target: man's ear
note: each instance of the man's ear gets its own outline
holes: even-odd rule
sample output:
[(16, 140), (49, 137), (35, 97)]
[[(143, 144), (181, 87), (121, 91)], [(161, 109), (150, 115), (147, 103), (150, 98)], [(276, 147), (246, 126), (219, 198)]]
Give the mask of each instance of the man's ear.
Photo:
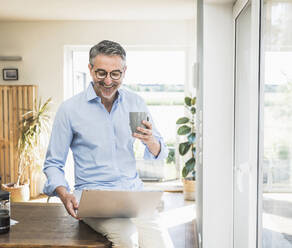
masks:
[(126, 71), (127, 69), (127, 68), (126, 64), (123, 68), (123, 71), (124, 69), (122, 76), (122, 80), (125, 76)]
[(88, 67), (90, 72), (92, 68), (92, 66), (89, 62)]

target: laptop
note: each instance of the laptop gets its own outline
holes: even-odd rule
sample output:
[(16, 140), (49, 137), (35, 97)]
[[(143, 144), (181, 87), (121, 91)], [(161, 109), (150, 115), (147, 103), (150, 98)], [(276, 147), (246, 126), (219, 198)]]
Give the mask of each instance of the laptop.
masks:
[(88, 217), (107, 218), (107, 217), (114, 218), (125, 218), (144, 217), (148, 217), (152, 216), (160, 203), (163, 191), (113, 191), (105, 190), (107, 191), (97, 190), (83, 190), (79, 204), (77, 215), (80, 218)]

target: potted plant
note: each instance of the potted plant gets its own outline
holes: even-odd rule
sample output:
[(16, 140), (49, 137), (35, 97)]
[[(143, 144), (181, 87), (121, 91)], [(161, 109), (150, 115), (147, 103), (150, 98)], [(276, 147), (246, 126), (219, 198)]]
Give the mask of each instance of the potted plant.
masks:
[(25, 180), (24, 176), (26, 168), (30, 167), (30, 176), (32, 179), (32, 171), (41, 171), (42, 164), (43, 164), (50, 126), (50, 118), (48, 114), (49, 107), (49, 103), (52, 101), (50, 97), (43, 105), (40, 100), (37, 105), (37, 101), (35, 101), (33, 110), (29, 111), (24, 114), (22, 119), (19, 124), (20, 134), (18, 141), (18, 151), (19, 157), (17, 182), (13, 183), (3, 184), (2, 189), (11, 193), (11, 201), (14, 202), (28, 201), (30, 197), (29, 182)]
[(192, 97), (185, 97), (184, 101), (185, 99), (186, 116), (179, 118), (176, 123), (179, 127), (177, 131), (177, 135), (184, 136), (184, 142), (179, 143), (179, 153), (183, 158), (185, 162), (182, 171), (183, 180), (184, 188), (184, 198), (187, 200), (195, 200), (195, 188), (196, 172), (195, 168), (196, 162), (195, 156), (196, 148), (195, 141), (196, 143), (195, 121), (196, 107), (195, 108), (196, 101), (196, 97), (190, 98)]

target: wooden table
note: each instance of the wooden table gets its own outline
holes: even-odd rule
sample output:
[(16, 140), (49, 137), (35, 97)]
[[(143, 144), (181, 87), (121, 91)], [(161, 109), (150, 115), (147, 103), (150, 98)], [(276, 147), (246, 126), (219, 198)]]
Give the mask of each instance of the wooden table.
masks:
[[(11, 227), (10, 233), (0, 235), (0, 247), (27, 248), (52, 247), (99, 247), (111, 247), (111, 243), (101, 235), (97, 233), (84, 223), (76, 220), (69, 216), (61, 203), (14, 203), (11, 207), (12, 218), (20, 223)], [(193, 247), (197, 243), (194, 228), (193, 222), (182, 224), (175, 226), (169, 227), (169, 233), (174, 243), (175, 247)], [(180, 218), (171, 215), (171, 210), (178, 209), (187, 206), (196, 204), (194, 202), (188, 201), (184, 201), (182, 193), (164, 193), (163, 200), (158, 209), (161, 213), (170, 211), (166, 218), (172, 218), (180, 220)]]
[(111, 243), (104, 237), (96, 232), (84, 223), (75, 219), (68, 215), (62, 204), (54, 203), (13, 203), (11, 206), (11, 218), (20, 222), (15, 225), (11, 226), (9, 233), (0, 235), (0, 247), (11, 247), (15, 248), (22, 247), (34, 247), (32, 248), (41, 247), (97, 247), (95, 248), (111, 247)]

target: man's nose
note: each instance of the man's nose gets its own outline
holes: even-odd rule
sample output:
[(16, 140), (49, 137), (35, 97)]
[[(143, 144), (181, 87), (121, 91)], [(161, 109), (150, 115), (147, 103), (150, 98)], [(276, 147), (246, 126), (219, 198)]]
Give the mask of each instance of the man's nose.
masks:
[(108, 74), (104, 80), (104, 83), (107, 85), (111, 85), (112, 84), (112, 80), (109, 73)]

